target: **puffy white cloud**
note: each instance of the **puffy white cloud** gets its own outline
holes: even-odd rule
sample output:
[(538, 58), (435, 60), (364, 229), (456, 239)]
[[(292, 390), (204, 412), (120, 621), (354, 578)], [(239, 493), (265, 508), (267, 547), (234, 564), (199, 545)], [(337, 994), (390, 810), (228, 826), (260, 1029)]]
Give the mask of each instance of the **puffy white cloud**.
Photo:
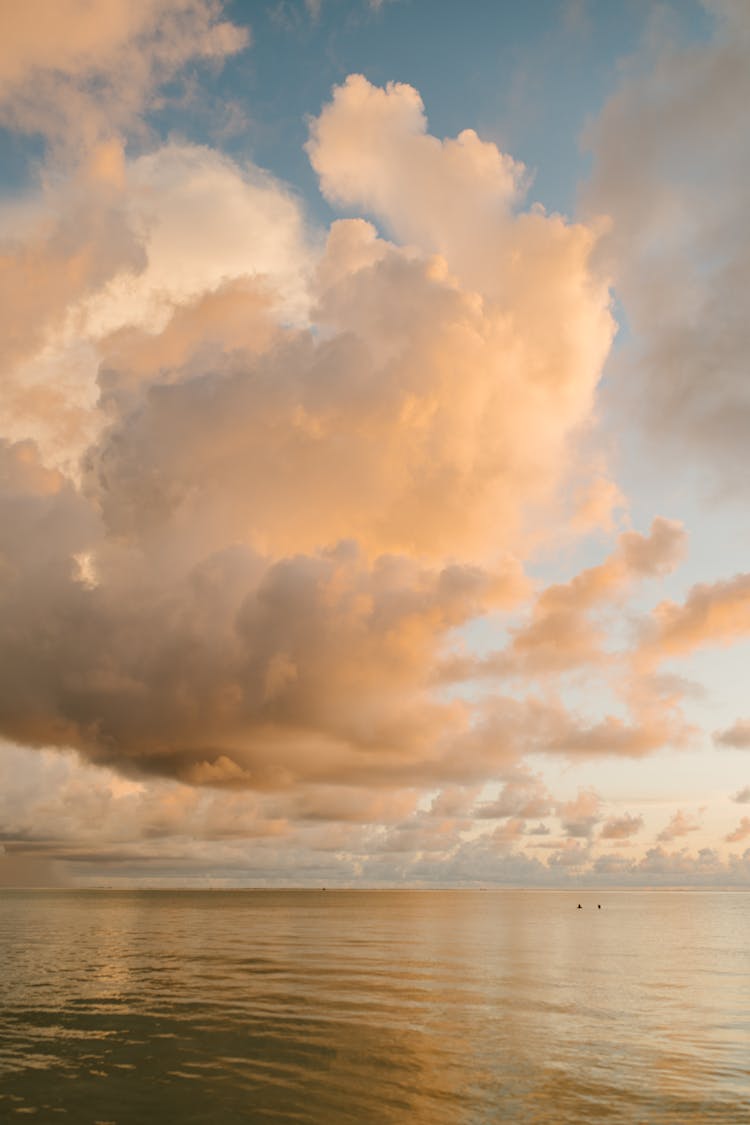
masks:
[(474, 130), (466, 129), (456, 138), (442, 141), (427, 132), (427, 122), (420, 94), (410, 85), (390, 82), (385, 89), (373, 85), (356, 73), (334, 91), (332, 101), (312, 124), (308, 149), (313, 166), (318, 173), (323, 193), (335, 204), (364, 209), (382, 217), (399, 241), (418, 245), (427, 251), (443, 253), (455, 268), (455, 258), (470, 250), (478, 257), (477, 239), (480, 232), (497, 237), (509, 224), (512, 207), (521, 193), (524, 168), (491, 143), (481, 141)]

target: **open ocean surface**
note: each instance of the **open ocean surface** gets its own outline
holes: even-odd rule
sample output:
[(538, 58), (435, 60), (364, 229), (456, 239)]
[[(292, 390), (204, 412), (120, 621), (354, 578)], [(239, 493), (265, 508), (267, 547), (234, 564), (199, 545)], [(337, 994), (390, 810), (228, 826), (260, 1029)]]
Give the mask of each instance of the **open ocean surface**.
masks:
[(491, 1122), (563, 1123), (570, 1122), (750, 1122), (750, 892), (368, 891), (7, 891), (0, 894), (0, 1120), (133, 1123), (223, 1122), (406, 1123), (413, 1125), (478, 1125)]

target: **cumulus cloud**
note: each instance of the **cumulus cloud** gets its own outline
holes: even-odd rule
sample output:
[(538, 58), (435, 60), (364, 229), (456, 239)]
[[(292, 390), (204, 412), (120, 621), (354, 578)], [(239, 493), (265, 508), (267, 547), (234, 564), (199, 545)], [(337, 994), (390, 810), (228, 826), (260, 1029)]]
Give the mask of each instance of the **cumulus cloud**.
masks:
[(105, 173), (90, 160), (74, 176), (44, 187), (25, 203), (0, 206), (0, 235), (4, 237), (0, 266), (0, 284), (8, 326), (0, 352), (6, 373), (0, 393), (6, 437), (35, 438), (46, 458), (73, 466), (87, 444), (96, 438), (104, 421), (102, 394), (111, 401), (115, 388), (110, 371), (118, 371), (117, 392), (131, 395), (192, 361), (236, 348), (258, 349), (275, 319), (303, 323), (307, 315), (306, 276), (312, 268), (312, 257), (300, 205), (282, 185), (253, 165), (241, 166), (204, 147), (172, 143), (128, 161), (118, 141), (94, 148), (97, 159), (105, 149), (112, 159)]
[[(440, 140), (428, 134), (423, 102), (413, 86), (390, 82), (385, 89), (372, 85), (361, 75), (352, 75), (334, 91), (333, 100), (313, 123), (308, 150), (325, 196), (338, 205), (363, 208), (381, 217), (399, 241), (417, 244), (427, 250), (443, 254), (451, 261), (471, 250), (473, 259), (478, 257), (477, 236), (482, 229), (496, 236), (509, 224), (512, 208), (522, 192), (524, 167), (467, 128), (455, 139)], [(455, 200), (462, 199), (466, 205), (455, 207)]]
[[(307, 230), (292, 195), (269, 177), (203, 149), (173, 144), (133, 159), (99, 145), (94, 166), (44, 199), (41, 213), (67, 216), (71, 199), (103, 198), (91, 244), (121, 228), (122, 242), (99, 267), (87, 252), (69, 288), (67, 258), (49, 311), (26, 318), (47, 335), (24, 342), (24, 355), (85, 349), (90, 371), (88, 448), (80, 469), (54, 468), (38, 422), (19, 413), (2, 447), (3, 677), (0, 729), (21, 744), (74, 746), (91, 760), (134, 774), (152, 773), (200, 786), (288, 791), (300, 786), (474, 785), (499, 774), (534, 746), (565, 752), (576, 738), (596, 753), (605, 745), (557, 704), (444, 695), (434, 670), (450, 637), (473, 620), (516, 605), (529, 589), (520, 562), (532, 516), (561, 495), (576, 461), (572, 438), (587, 421), (612, 332), (607, 286), (588, 269), (594, 233), (521, 206), (521, 173), (512, 160), (471, 133), (446, 143), (429, 136), (417, 91), (351, 79), (312, 125), (311, 156), (329, 196), (379, 213), (407, 247), (386, 241), (362, 218), (334, 222), (324, 247)], [(621, 568), (649, 573), (630, 532), (617, 547)], [(669, 554), (680, 533), (663, 523), (641, 551)], [(379, 172), (383, 188), (371, 200), (358, 170), (363, 162)], [(400, 186), (412, 175), (423, 196), (400, 197)], [(521, 806), (538, 818), (545, 805), (526, 796)], [(11, 273), (28, 245), (21, 233)], [(609, 723), (606, 752), (621, 738)]]
[(249, 163), (239, 164), (209, 147), (172, 142), (126, 163), (123, 172), (123, 205), (129, 225), (144, 238), (147, 260), (145, 270), (124, 272), (102, 289), (82, 310), (88, 332), (102, 336), (123, 326), (135, 325), (144, 331), (162, 329), (173, 312), (234, 279), (260, 279), (276, 296), (282, 317), (289, 321), (305, 320), (307, 295), (306, 276), (313, 264), (301, 206), (290, 190), (265, 171)]
[(479, 791), (478, 787), (454, 786), (445, 786), (432, 799), (429, 810), (429, 815), (440, 817), (468, 818), (471, 813)]
[[(160, 89), (193, 62), (207, 59), (214, 66), (249, 43), (249, 32), (222, 19), (220, 0), (105, 0), (93, 7), (84, 0), (63, 0), (51, 8), (34, 0), (29, 5), (4, 9), (0, 17), (0, 123), (12, 129), (42, 134), (47, 143), (44, 160), (35, 170), (26, 194), (0, 202), (0, 287), (4, 316), (0, 362), (4, 366), (0, 400), (6, 437), (39, 441), (45, 457), (69, 468), (98, 431), (96, 371), (102, 357), (96, 345), (103, 332), (132, 321), (147, 329), (160, 315), (162, 325), (177, 302), (239, 275), (268, 275), (271, 282), (287, 282), (287, 310), (300, 314), (299, 287), (284, 272), (276, 237), (295, 239), (295, 226), (287, 211), (300, 211), (283, 190), (259, 169), (240, 169), (211, 150), (175, 144), (156, 149), (146, 118), (158, 103)], [(306, 265), (298, 242), (293, 248), (295, 277)], [(125, 143), (136, 152), (147, 143), (153, 151), (128, 160)]]
[[(159, 145), (147, 124), (162, 86), (195, 61), (219, 63), (249, 41), (212, 0), (104, 0), (92, 13), (82, 0), (63, 0), (43, 16), (35, 1), (0, 17), (0, 123), (45, 135), (44, 171), (26, 199), (0, 203), (0, 365), (0, 734), (34, 750), (37, 773), (20, 749), (6, 751), (14, 781), (0, 795), (3, 879), (53, 880), (62, 861), (82, 872), (99, 857), (118, 871), (216, 869), (257, 879), (537, 882), (611, 874), (624, 879), (738, 877), (744, 862), (652, 850), (641, 864), (597, 855), (601, 841), (628, 842), (644, 824), (639, 815), (609, 816), (594, 789), (561, 802), (523, 761), (528, 755), (639, 757), (690, 737), (680, 708), (687, 684), (657, 672), (661, 660), (747, 635), (747, 576), (694, 588), (683, 604), (663, 601), (643, 623), (632, 651), (611, 645), (611, 625), (643, 583), (670, 575), (686, 549), (682, 525), (659, 516), (646, 534), (628, 529), (571, 579), (534, 587), (524, 569), (535, 553), (595, 530), (613, 536), (626, 501), (586, 439), (597, 422), (596, 394), (614, 330), (604, 261), (608, 259), (643, 331), (650, 371), (649, 333), (668, 327), (639, 302), (639, 271), (653, 231), (639, 228), (651, 186), (629, 199), (611, 192), (613, 225), (574, 223), (526, 202), (530, 178), (521, 164), (469, 128), (453, 139), (431, 136), (420, 94), (410, 86), (349, 76), (310, 124), (309, 156), (326, 199), (350, 216), (316, 231), (292, 191), (259, 167), (174, 139)], [(593, 194), (611, 187), (610, 140), (598, 136)], [(574, 704), (582, 677), (616, 696), (614, 706)], [(635, 93), (628, 85), (601, 119), (629, 118)], [(658, 838), (667, 842), (699, 827), (680, 811)], [(508, 638), (501, 650), (472, 642), (490, 624)], [(684, 95), (684, 58), (669, 56), (677, 99)], [(684, 261), (698, 261), (698, 235), (685, 227)], [(703, 397), (697, 347), (688, 396)], [(730, 362), (716, 419), (736, 389)], [(741, 721), (716, 741), (739, 746), (745, 734)], [(80, 757), (48, 755), (45, 747), (73, 748)], [(719, 37), (709, 51), (733, 55)]]
[[(706, 848), (695, 854), (652, 848), (644, 858), (597, 853), (596, 840), (583, 836), (553, 839), (548, 828), (511, 816), (489, 829), (470, 815), (473, 787), (446, 787), (448, 798), (429, 807), (417, 802), (419, 790), (310, 784), (271, 793), (196, 787), (165, 779), (128, 779), (109, 769), (84, 764), (71, 753), (25, 750), (0, 745), (0, 765), (5, 779), (0, 798), (0, 883), (20, 885), (66, 883), (202, 881), (261, 884), (421, 884), (425, 885), (490, 884), (567, 885), (569, 881), (598, 884), (739, 883), (747, 876), (750, 851), (722, 859)], [(526, 853), (527, 848), (542, 849), (550, 863)]]
[(750, 343), (744, 297), (750, 262), (745, 187), (750, 165), (750, 71), (748, 64), (750, 10), (746, 4), (706, 0), (705, 6), (715, 21), (711, 41), (685, 45), (664, 36), (650, 36), (642, 52), (623, 69), (624, 79), (587, 134), (593, 154), (593, 173), (585, 198), (592, 211), (609, 216), (610, 230), (600, 249), (627, 312), (632, 337), (618, 365), (618, 386), (627, 389), (662, 452), (671, 445), (681, 454), (700, 457), (702, 467), (727, 487), (741, 489), (745, 479), (745, 457), (750, 407), (745, 363)]
[(643, 817), (639, 815), (625, 814), (623, 816), (610, 818), (601, 826), (600, 835), (601, 839), (623, 840), (631, 838), (639, 832), (643, 826)]
[[(84, 168), (65, 183), (42, 189), (32, 200), (0, 203), (0, 293), (3, 310), (3, 330), (0, 354), (4, 375), (0, 396), (4, 436), (44, 439), (50, 455), (72, 448), (78, 450), (91, 437), (86, 425), (96, 402), (95, 369), (82, 375), (78, 368), (85, 366), (87, 341), (76, 337), (67, 353), (55, 349), (53, 339), (62, 332), (70, 309), (122, 271), (135, 273), (146, 265), (145, 249), (123, 212), (121, 188), (95, 169)], [(121, 147), (112, 145), (113, 161), (122, 159)]]
[(562, 822), (562, 827), (567, 837), (574, 838), (590, 838), (601, 818), (601, 797), (594, 789), (580, 789), (575, 799), (559, 804), (556, 811)]
[(722, 731), (718, 732), (715, 736), (715, 741), (718, 745), (741, 749), (746, 749), (750, 748), (750, 721), (745, 719), (740, 719), (730, 727)]
[(674, 813), (666, 827), (657, 835), (657, 840), (663, 842), (667, 842), (685, 835), (691, 832), (699, 830), (701, 826), (700, 815), (687, 813), (681, 809)]
[(590, 843), (570, 838), (563, 841), (562, 845), (550, 854), (547, 861), (548, 867), (553, 870), (558, 869), (578, 871), (588, 865), (590, 858)]
[[(543, 212), (540, 207), (519, 211), (525, 188), (523, 167), (469, 129), (454, 139), (441, 140), (429, 134), (423, 104), (415, 88), (393, 82), (384, 89), (372, 86), (362, 75), (352, 75), (336, 90), (332, 101), (312, 124), (308, 153), (329, 200), (374, 215), (397, 240), (442, 256), (464, 285), (513, 312), (513, 321), (524, 340), (523, 355), (518, 356), (535, 388), (556, 385), (562, 393), (558, 406), (570, 417), (591, 407), (592, 375), (609, 349), (613, 328), (603, 284), (588, 267), (597, 235), (592, 229)], [(534, 330), (540, 319), (556, 328), (542, 340)], [(564, 356), (578, 353), (579, 369), (566, 371)]]
[(247, 790), (230, 792), (184, 785), (170, 780), (128, 780), (108, 769), (84, 764), (71, 753), (35, 752), (0, 745), (4, 784), (0, 800), (0, 883), (38, 884), (94, 878), (130, 878), (150, 873), (173, 879), (227, 872), (230, 878), (313, 880), (322, 873), (352, 879), (358, 858), (376, 848), (386, 826), (404, 821), (413, 813), (417, 794), (406, 790), (351, 789), (344, 786), (308, 786), (289, 793), (264, 796)]
[(747, 786), (736, 793), (732, 798), (733, 801), (740, 803), (750, 803), (750, 786)]
[[(59, 475), (43, 470), (29, 446), (5, 449), (7, 479), (3, 545), (6, 570), (3, 634), (6, 654), (12, 647), (15, 659), (4, 680), (2, 714), (6, 734), (22, 742), (77, 745), (96, 759), (179, 776), (200, 784), (282, 785), (302, 775), (341, 781), (342, 773), (397, 773), (445, 753), (437, 729), (460, 730), (462, 707), (430, 701), (422, 689), (425, 663), (440, 632), (463, 622), (512, 588), (503, 575), (455, 565), (430, 570), (405, 557), (381, 556), (370, 564), (352, 543), (325, 551), (270, 561), (248, 546), (210, 544), (210, 530), (196, 545), (193, 519), (185, 545), (164, 535), (168, 515), (158, 506), (145, 560), (142, 543), (113, 548), (83, 497)], [(82, 582), (73, 560), (95, 544), (94, 581)]]
[(750, 817), (743, 817), (735, 829), (725, 837), (726, 841), (732, 843), (744, 840), (750, 837)]
[(521, 771), (507, 780), (498, 796), (492, 801), (480, 803), (474, 811), (475, 816), (482, 819), (495, 819), (512, 817), (517, 820), (536, 819), (548, 815), (552, 810), (552, 800), (545, 784), (539, 775)]
[(649, 849), (642, 858), (629, 859), (621, 855), (602, 855), (595, 860), (586, 875), (586, 881), (597, 882), (603, 880), (626, 886), (745, 886), (750, 870), (750, 848), (741, 854), (732, 854), (724, 861), (713, 848), (701, 848), (695, 855), (684, 850), (670, 852), (659, 845)]
[(690, 591), (682, 604), (671, 601), (663, 601), (654, 610), (649, 621), (644, 624), (640, 653), (648, 660), (659, 660), (687, 654), (702, 647), (713, 644), (729, 644), (750, 634), (750, 575), (742, 573), (730, 579), (696, 585)]

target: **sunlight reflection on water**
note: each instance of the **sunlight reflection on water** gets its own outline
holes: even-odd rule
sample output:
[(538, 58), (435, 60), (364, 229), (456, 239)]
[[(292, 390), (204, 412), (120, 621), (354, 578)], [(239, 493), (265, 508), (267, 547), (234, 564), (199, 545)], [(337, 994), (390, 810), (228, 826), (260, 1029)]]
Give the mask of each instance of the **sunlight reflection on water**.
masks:
[(0, 1119), (31, 1112), (37, 1120), (136, 1122), (406, 1122), (422, 1125), (495, 1122), (750, 1122), (750, 892), (602, 892), (576, 895), (550, 891), (177, 891), (173, 892), (11, 891), (0, 896)]

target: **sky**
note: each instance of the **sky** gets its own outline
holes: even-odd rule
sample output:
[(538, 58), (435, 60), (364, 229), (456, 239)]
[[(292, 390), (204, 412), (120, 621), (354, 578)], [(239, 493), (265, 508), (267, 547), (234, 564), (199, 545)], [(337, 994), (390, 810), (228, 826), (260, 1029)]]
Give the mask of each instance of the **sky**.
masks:
[(535, 0), (534, 4), (392, 0), (31, 0), (0, 15), (0, 884), (94, 886), (746, 886), (750, 877), (750, 525), (746, 503), (750, 440), (749, 323), (750, 9), (742, 0)]

